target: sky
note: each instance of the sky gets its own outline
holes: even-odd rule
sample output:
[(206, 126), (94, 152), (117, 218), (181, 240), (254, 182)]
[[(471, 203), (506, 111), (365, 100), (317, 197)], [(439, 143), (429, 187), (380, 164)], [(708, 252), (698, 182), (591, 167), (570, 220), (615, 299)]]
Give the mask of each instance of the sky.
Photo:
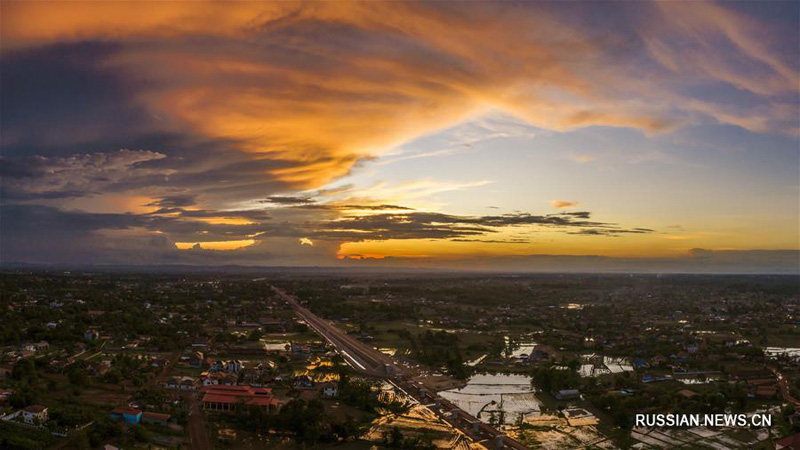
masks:
[(286, 266), (370, 266), (538, 271), (800, 272), (800, 2), (274, 2), (4, 2), (0, 3), (0, 261), (53, 264), (164, 264)]

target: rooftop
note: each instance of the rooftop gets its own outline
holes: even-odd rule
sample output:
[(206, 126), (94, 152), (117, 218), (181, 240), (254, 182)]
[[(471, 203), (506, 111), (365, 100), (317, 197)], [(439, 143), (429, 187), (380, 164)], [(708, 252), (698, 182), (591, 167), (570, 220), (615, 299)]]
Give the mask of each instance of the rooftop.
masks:
[(142, 411), (138, 409), (130, 407), (124, 406), (120, 406), (111, 411), (111, 414), (122, 414), (137, 415), (142, 413)]

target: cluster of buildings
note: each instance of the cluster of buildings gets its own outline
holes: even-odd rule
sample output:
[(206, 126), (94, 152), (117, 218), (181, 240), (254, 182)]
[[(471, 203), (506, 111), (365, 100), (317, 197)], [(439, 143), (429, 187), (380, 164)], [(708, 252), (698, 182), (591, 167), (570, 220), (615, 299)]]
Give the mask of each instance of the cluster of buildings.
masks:
[(8, 422), (12, 421), (29, 425), (42, 426), (49, 420), (49, 412), (48, 407), (37, 404), (33, 404), (15, 412), (6, 415), (0, 416), (0, 420)]

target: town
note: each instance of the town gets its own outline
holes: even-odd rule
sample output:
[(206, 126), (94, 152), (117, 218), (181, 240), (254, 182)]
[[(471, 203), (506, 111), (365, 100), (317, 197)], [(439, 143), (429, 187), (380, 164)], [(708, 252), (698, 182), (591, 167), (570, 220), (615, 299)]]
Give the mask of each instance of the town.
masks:
[[(792, 448), (800, 439), (800, 282), (796, 276), (409, 273), (288, 270), (245, 272), (140, 273), (131, 271), (83, 272), (6, 270), (0, 277), (2, 320), (0, 371), (0, 447), (5, 448), (427, 448)], [(771, 427), (636, 427), (634, 416), (641, 413), (770, 415)]]

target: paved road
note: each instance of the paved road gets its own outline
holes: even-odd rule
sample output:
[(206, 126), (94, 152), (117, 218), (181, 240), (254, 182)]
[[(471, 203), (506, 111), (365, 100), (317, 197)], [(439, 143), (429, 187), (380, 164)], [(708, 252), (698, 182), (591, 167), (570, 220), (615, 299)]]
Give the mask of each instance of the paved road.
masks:
[(212, 446), (207, 432), (205, 416), (199, 402), (191, 393), (184, 399), (190, 403), (189, 425), (190, 448), (193, 450), (212, 450)]
[(800, 407), (800, 401), (793, 397), (791, 393), (790, 387), (786, 378), (779, 372), (777, 368), (769, 366), (769, 368), (777, 379), (781, 390), (782, 395), (785, 401), (792, 403), (797, 407)]
[(273, 291), (285, 300), (305, 322), (337, 349), (353, 367), (368, 375), (385, 377), (422, 403), (432, 403), (430, 409), (461, 432), (488, 448), (509, 448), (522, 450), (527, 448), (519, 442), (504, 435), (496, 429), (480, 421), (448, 400), (438, 396), (435, 391), (419, 381), (414, 380), (417, 374), (411, 369), (396, 363), (393, 358), (348, 335), (331, 323), (317, 316), (297, 302), (295, 298), (279, 288), (272, 286)]
[[(212, 450), (212, 446), (207, 432), (206, 423), (206, 418), (196, 394), (192, 393), (186, 393), (182, 395), (183, 401), (187, 403), (189, 408), (189, 421), (188, 426), (189, 430), (190, 448), (193, 450)], [(167, 359), (165, 365), (156, 377), (152, 380), (153, 386), (159, 386), (170, 373), (177, 364), (182, 353), (181, 351), (175, 351)]]

